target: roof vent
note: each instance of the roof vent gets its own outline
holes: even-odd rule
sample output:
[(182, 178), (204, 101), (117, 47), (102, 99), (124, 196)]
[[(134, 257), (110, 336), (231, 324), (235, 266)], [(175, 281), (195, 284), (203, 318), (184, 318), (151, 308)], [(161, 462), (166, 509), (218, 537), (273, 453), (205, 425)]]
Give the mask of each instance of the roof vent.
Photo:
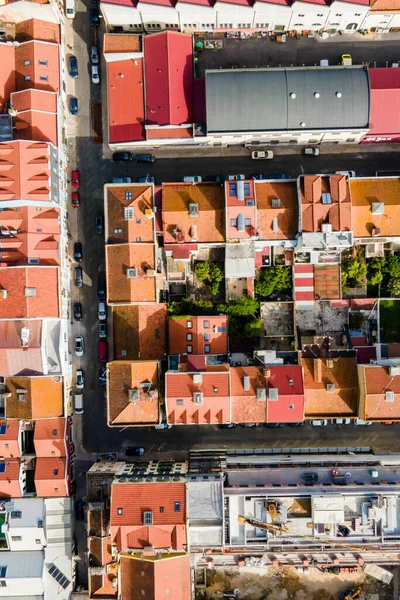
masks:
[(342, 93), (340, 92), (336, 92), (335, 94), (337, 98), (341, 98), (342, 97)]
[(276, 388), (269, 388), (268, 391), (268, 399), (271, 401), (277, 401), (278, 399), (278, 389)]
[(199, 204), (197, 203), (189, 203), (188, 207), (189, 209), (189, 216), (192, 217), (198, 217), (199, 215)]
[(237, 181), (237, 198), (239, 201), (243, 201), (244, 199), (244, 183), (242, 180), (238, 180), (240, 181)]
[(197, 373), (193, 375), (193, 383), (197, 384), (201, 384), (202, 382), (202, 375), (201, 373)]
[(327, 383), (326, 386), (326, 390), (331, 393), (335, 392), (335, 384), (329, 383)]
[(275, 216), (272, 221), (272, 229), (274, 233), (277, 233), (278, 231), (278, 220)]
[(127, 278), (137, 278), (137, 269), (135, 268), (127, 268), (126, 273)]
[(386, 402), (394, 403), (395, 395), (393, 391), (387, 391), (385, 394), (385, 398)]
[(256, 392), (257, 394), (257, 400), (261, 401), (265, 401), (266, 399), (266, 389), (264, 388), (257, 388)]
[(330, 193), (322, 193), (322, 204), (326, 205), (327, 204), (332, 204), (332, 198)]
[(26, 394), (27, 392), (27, 390), (23, 388), (17, 388), (16, 391), (17, 394)]
[(5, 289), (0, 289), (0, 298), (6, 299), (7, 297), (7, 290)]
[(203, 402), (203, 393), (201, 392), (194, 392), (193, 395), (193, 400), (194, 404), (202, 404)]
[(250, 379), (249, 375), (244, 375), (243, 378), (243, 385), (244, 391), (250, 391)]
[(305, 122), (300, 122), (300, 125), (303, 129), (306, 125)]
[(385, 214), (384, 213), (384, 203), (382, 202), (372, 202), (372, 214), (381, 215)]
[(295, 99), (296, 98), (296, 94), (292, 92), (289, 94), (289, 95), (291, 99)]
[(281, 207), (281, 203), (280, 199), (274, 198), (271, 201), (272, 208), (279, 208)]
[(131, 388), (129, 389), (128, 390), (128, 398), (131, 403), (134, 404), (138, 401), (140, 400), (140, 390), (137, 388)]
[(294, 380), (293, 379), (289, 379), (289, 385), (293, 386), (294, 384)]
[(289, 410), (293, 410), (294, 408), (294, 404), (289, 404), (288, 406)]
[(314, 95), (315, 98), (318, 99), (320, 98), (320, 94), (319, 92), (315, 92)]

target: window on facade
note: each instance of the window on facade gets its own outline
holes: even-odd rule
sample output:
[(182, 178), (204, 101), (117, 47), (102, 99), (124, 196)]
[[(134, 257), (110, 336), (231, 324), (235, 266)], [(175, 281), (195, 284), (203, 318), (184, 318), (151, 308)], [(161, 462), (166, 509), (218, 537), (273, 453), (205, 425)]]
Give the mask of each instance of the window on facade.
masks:
[(0, 578), (3, 579), (6, 577), (7, 570), (7, 566), (0, 566)]
[(125, 200), (132, 200), (132, 192), (125, 192)]
[(210, 345), (205, 345), (204, 347), (204, 351), (205, 353), (209, 353), (210, 351)]
[(40, 80), (43, 81), (48, 81), (48, 76), (46, 75), (44, 76), (40, 76)]
[(188, 354), (192, 353), (192, 345), (187, 345), (187, 352)]
[(350, 143), (354, 143), (356, 141), (355, 138), (348, 138), (347, 140), (346, 138), (346, 142)]
[(22, 512), (20, 511), (12, 511), (11, 514), (11, 518), (13, 519), (22, 518)]
[(246, 196), (250, 196), (250, 184), (248, 183), (244, 183), (244, 195)]
[(4, 580), (0, 580), (0, 587), (7, 587), (7, 582)]
[(186, 336), (187, 341), (192, 341), (192, 333), (187, 333)]
[(234, 218), (230, 220), (230, 223), (232, 227), (237, 227), (237, 219)]
[(31, 61), (29, 60), (25, 60), (24, 62), (24, 66), (29, 66), (31, 63)]
[(134, 218), (134, 211), (132, 207), (124, 207), (124, 219), (127, 220), (133, 220)]
[(187, 321), (186, 327), (188, 328), (186, 329), (192, 329), (193, 326), (193, 322), (191, 321)]
[(31, 80), (31, 78), (28, 74), (27, 76), (24, 76), (24, 80), (27, 81)]
[(204, 320), (206, 321), (203, 321), (203, 327), (205, 328), (209, 328), (210, 326), (210, 322), (208, 320)]
[(230, 183), (229, 186), (229, 190), (230, 196), (236, 197), (237, 195), (237, 188), (236, 183)]
[(210, 335), (209, 333), (205, 333), (204, 336), (204, 341), (209, 341), (210, 339)]
[(247, 227), (251, 226), (251, 220), (250, 218), (246, 218), (245, 221), (245, 226)]
[(322, 17), (325, 15), (321, 14), (317, 14), (317, 17)]
[(43, 59), (39, 59), (39, 64), (41, 65), (48, 66), (48, 61)]
[(175, 502), (174, 503), (174, 511), (176, 512), (180, 512), (180, 503), (181, 502), (177, 501)]
[(22, 541), (22, 536), (11, 536), (12, 541), (17, 542)]

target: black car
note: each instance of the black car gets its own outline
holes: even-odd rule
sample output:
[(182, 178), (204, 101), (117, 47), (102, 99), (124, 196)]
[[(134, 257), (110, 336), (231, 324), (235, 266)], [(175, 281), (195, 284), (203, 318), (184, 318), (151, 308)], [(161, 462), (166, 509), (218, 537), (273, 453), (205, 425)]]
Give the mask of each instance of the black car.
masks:
[(113, 161), (131, 161), (133, 160), (133, 156), (132, 153), (128, 152), (114, 152), (112, 156)]
[(284, 426), (284, 424), (280, 423), (265, 423), (264, 426), (266, 428), (280, 428)]
[(81, 262), (83, 257), (82, 253), (83, 251), (82, 245), (80, 242), (76, 242), (74, 245), (74, 260), (77, 262)]
[(100, 215), (96, 215), (95, 224), (95, 228), (96, 234), (103, 234), (104, 228), (103, 223), (103, 219), (102, 215), (98, 214)]
[(76, 302), (75, 304), (74, 302), (74, 318), (76, 321), (80, 321), (82, 318), (82, 305), (80, 302)]
[(106, 387), (106, 367), (102, 367), (100, 370), (99, 379), (101, 388), (102, 387)]
[(75, 517), (77, 521), (84, 521), (85, 517), (84, 504), (83, 500), (79, 499), (78, 498), (75, 502)]
[(91, 11), (91, 23), (93, 27), (99, 27), (100, 23), (100, 14), (98, 9), (97, 8), (93, 8)]
[(105, 300), (106, 298), (106, 280), (104, 279), (99, 279), (98, 281), (98, 285), (97, 289), (98, 297), (99, 300)]
[(70, 56), (69, 59), (69, 73), (72, 78), (77, 78), (78, 76), (78, 64), (76, 56)]
[(77, 288), (81, 288), (83, 285), (83, 271), (81, 267), (76, 267), (75, 270), (75, 285)]
[(144, 448), (142, 447), (127, 447), (125, 450), (125, 455), (128, 456), (143, 456), (144, 452)]

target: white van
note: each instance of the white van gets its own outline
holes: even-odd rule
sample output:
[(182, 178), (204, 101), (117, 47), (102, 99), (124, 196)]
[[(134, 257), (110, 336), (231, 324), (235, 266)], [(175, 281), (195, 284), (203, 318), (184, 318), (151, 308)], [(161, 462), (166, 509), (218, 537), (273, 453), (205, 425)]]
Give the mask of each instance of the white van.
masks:
[(65, 0), (65, 13), (67, 18), (72, 19), (75, 17), (75, 0)]
[(83, 414), (83, 395), (84, 394), (75, 392), (74, 399), (74, 409), (76, 414)]

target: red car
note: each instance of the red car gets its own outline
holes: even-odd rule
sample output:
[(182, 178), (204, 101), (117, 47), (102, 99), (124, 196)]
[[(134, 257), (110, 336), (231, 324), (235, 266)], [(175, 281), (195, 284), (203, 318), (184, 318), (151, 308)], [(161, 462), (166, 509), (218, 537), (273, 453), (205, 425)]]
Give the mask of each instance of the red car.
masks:
[(72, 206), (76, 208), (80, 207), (80, 203), (79, 192), (75, 191), (76, 192), (72, 192)]
[(73, 171), (72, 172), (72, 176), (71, 180), (72, 184), (72, 187), (77, 189), (78, 188), (80, 187), (80, 182), (79, 171), (75, 170)]
[(103, 363), (107, 362), (107, 353), (108, 355), (107, 348), (107, 342), (104, 340), (99, 340), (98, 345), (98, 358), (99, 362)]

